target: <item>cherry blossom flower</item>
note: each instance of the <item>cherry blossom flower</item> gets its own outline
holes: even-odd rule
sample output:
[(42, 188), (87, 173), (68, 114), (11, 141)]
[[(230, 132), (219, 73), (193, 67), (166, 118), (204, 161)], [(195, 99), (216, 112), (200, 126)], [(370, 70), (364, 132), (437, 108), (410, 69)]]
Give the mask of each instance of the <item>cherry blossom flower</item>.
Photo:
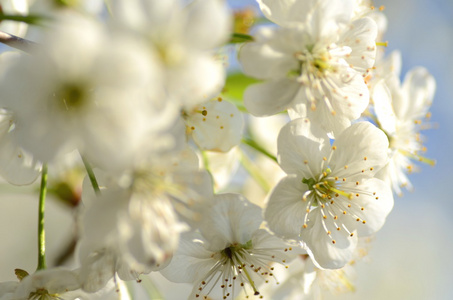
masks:
[(178, 0), (139, 0), (135, 1), (123, 0), (115, 0), (110, 2), (112, 11), (115, 16), (113, 26), (123, 28), (127, 34), (140, 40), (147, 44), (152, 51), (157, 53), (164, 73), (162, 75), (168, 98), (189, 107), (206, 101), (218, 94), (224, 86), (225, 72), (221, 62), (215, 60), (212, 50), (228, 40), (231, 23), (230, 13), (222, 1), (216, 0), (201, 0), (193, 1), (187, 5), (183, 5), (184, 1)]
[(391, 191), (385, 182), (374, 177), (377, 171), (387, 163), (387, 153), (388, 141), (384, 133), (368, 122), (353, 124), (337, 137), (332, 146), (326, 133), (316, 124), (306, 119), (298, 119), (292, 121), (282, 129), (278, 141), (278, 154), (280, 166), (288, 175), (280, 181), (271, 193), (265, 212), (265, 218), (271, 230), (282, 237), (301, 241), (306, 244), (309, 253), (319, 268), (342, 268), (351, 258), (357, 243), (357, 236), (368, 236), (380, 229), (393, 205), (393, 199)]
[(99, 290), (117, 273), (122, 280), (138, 279), (140, 274), (145, 274), (163, 267), (168, 263), (177, 247), (180, 233), (187, 228), (186, 223), (196, 227), (205, 210), (209, 209), (213, 192), (211, 179), (207, 171), (200, 171), (198, 159), (194, 152), (187, 149), (178, 155), (152, 156), (149, 161), (140, 160), (134, 169), (118, 177), (98, 172), (101, 183), (105, 187), (98, 196), (88, 191), (82, 197), (86, 206), (81, 219), (82, 226), (79, 255), (82, 266), (81, 274), (82, 289), (91, 292)]
[(29, 276), (27, 272), (22, 270), (16, 271), (21, 282), (8, 282), (0, 283), (0, 300), (6, 300), (26, 299), (35, 300), (51, 300), (74, 299), (71, 295), (71, 291), (79, 289), (80, 285), (78, 280), (78, 276), (76, 272), (59, 268), (53, 269), (39, 270)]
[(287, 109), (293, 119), (299, 117), (309, 117), (313, 122), (317, 122), (330, 132), (340, 132), (351, 124), (351, 120), (358, 119), (369, 103), (369, 92), (362, 76), (374, 63), (376, 49), (375, 40), (377, 32), (377, 24), (368, 17), (351, 20), (352, 12), (355, 6), (354, 1), (287, 1), (263, 0), (258, 2), (265, 16), (282, 27), (264, 28), (257, 33), (254, 42), (248, 43), (241, 48), (239, 58), (245, 74), (265, 81), (248, 87), (244, 95), (244, 104), (253, 115), (260, 116), (272, 115)]
[[(378, 125), (386, 134), (389, 140), (389, 148), (390, 160), (388, 164), (378, 175), (381, 178), (389, 183), (394, 191), (399, 195), (402, 195), (401, 187), (406, 187), (412, 191), (412, 186), (406, 174), (418, 170), (417, 166), (413, 164), (412, 160), (424, 162), (434, 166), (435, 162), (423, 156), (426, 149), (423, 145), (423, 140), (420, 131), (430, 126), (422, 123), (422, 120), (429, 119), (430, 115), (429, 110), (434, 96), (436, 85), (434, 78), (425, 68), (418, 67), (408, 71), (402, 85), (398, 77), (399, 72), (392, 73), (388, 72), (388, 76), (374, 84), (372, 94), (374, 111), (377, 117)], [(399, 56), (393, 55), (392, 61), (396, 60), (398, 62), (391, 64), (387, 62), (386, 66), (395, 65), (399, 66), (398, 60)]]
[[(85, 18), (68, 16), (64, 21), (59, 22), (57, 27), (47, 33), (41, 42), (45, 45), (36, 49), (32, 55), (24, 56), (9, 66), (1, 81), (2, 95), (0, 105), (12, 112), (15, 123), (14, 136), (18, 145), (33, 154), (36, 159), (45, 162), (49, 162), (59, 155), (78, 149), (93, 163), (104, 167), (119, 168), (130, 162), (136, 150), (143, 145), (144, 136), (151, 137), (166, 126), (171, 128), (179, 114), (176, 106), (166, 102), (154, 103), (151, 93), (145, 88), (151, 80), (159, 87), (158, 73), (148, 53), (143, 53), (143, 47), (124, 36), (114, 35), (110, 38), (101, 25)], [(158, 143), (159, 138), (154, 136)]]
[(267, 265), (271, 262), (284, 263), (290, 259), (289, 252), (290, 246), (263, 229), (259, 229), (262, 220), (260, 208), (239, 195), (233, 194), (224, 194), (215, 196), (215, 204), (210, 213), (205, 215), (200, 226), (200, 232), (191, 232), (182, 235), (179, 248), (171, 262), (161, 273), (168, 279), (175, 282), (188, 282), (194, 284), (193, 292), (189, 298), (194, 299), (201, 297), (206, 297), (215, 290), (220, 290), (223, 298), (234, 297), (236, 292), (243, 290), (247, 294), (259, 295), (258, 286), (260, 282), (272, 280), (273, 274), (273, 268)]
[(187, 130), (201, 150), (206, 150), (224, 152), (228, 151), (239, 144), (242, 137), (242, 132), (244, 124), (243, 119), (241, 114), (235, 105), (218, 97), (189, 109), (185, 109), (183, 113), (183, 118), (185, 122)]

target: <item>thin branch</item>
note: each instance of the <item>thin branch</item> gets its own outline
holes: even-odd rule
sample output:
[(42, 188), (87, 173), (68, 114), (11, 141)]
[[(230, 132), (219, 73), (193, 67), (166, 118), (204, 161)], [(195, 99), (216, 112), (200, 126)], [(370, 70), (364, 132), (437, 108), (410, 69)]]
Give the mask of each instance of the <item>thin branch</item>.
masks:
[(13, 48), (29, 53), (37, 46), (37, 43), (18, 37), (7, 33), (2, 31), (0, 31), (0, 43), (6, 44), (7, 45)]

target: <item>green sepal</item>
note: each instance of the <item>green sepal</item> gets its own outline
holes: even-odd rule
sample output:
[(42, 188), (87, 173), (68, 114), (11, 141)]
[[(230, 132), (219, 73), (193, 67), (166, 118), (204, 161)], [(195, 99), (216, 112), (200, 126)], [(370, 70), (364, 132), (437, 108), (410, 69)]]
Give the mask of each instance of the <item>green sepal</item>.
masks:
[(18, 269), (18, 268), (14, 270), (15, 274), (19, 281), (22, 281), (25, 277), (29, 276), (29, 273), (26, 271), (22, 269)]

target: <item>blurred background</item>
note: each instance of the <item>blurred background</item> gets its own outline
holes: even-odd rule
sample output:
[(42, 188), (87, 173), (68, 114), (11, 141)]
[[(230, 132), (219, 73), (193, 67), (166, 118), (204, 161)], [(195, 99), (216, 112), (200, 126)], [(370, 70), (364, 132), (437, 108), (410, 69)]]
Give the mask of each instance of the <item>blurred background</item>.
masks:
[[(388, 28), (384, 38), (390, 42), (386, 53), (396, 49), (401, 50), (403, 61), (402, 75), (415, 66), (424, 66), (433, 74), (437, 82), (437, 92), (431, 109), (433, 122), (438, 124), (438, 128), (424, 132), (426, 139), (427, 157), (438, 160), (436, 166), (421, 165), (422, 172), (409, 176), (416, 190), (411, 193), (406, 191), (403, 197), (395, 197), (395, 206), (383, 229), (377, 233), (366, 260), (357, 263), (356, 291), (345, 295), (326, 296), (327, 299), (353, 299), (378, 300), (409, 299), (413, 300), (434, 299), (453, 299), (453, 195), (449, 194), (453, 179), (448, 177), (453, 165), (453, 0), (375, 0), (375, 7), (385, 6), (384, 12), (388, 19)], [(3, 184), (0, 199), (0, 266), (0, 281), (15, 280), (13, 268), (23, 268), (32, 273), (36, 267), (36, 247), (37, 197), (25, 197), (17, 195), (19, 191), (13, 188), (3, 189)], [(49, 203), (46, 215), (48, 257), (56, 257), (61, 249), (71, 243), (73, 212), (66, 206), (54, 201)], [(247, 6), (254, 7), (258, 11), (255, 0), (227, 0), (235, 8)], [(168, 300), (179, 299), (178, 296), (169, 294)], [(30, 194), (37, 192), (30, 188)]]

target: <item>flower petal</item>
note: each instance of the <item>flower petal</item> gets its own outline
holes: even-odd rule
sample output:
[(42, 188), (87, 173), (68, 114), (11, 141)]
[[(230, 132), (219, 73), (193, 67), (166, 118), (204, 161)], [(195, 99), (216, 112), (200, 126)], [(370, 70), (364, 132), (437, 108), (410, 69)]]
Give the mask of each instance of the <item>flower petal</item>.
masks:
[(375, 84), (373, 88), (372, 97), (374, 105), (374, 109), (379, 122), (381, 126), (380, 126), (387, 134), (392, 135), (396, 132), (396, 117), (392, 105), (392, 98), (390, 91), (386, 85), (384, 80), (380, 80), (379, 82)]
[(200, 225), (200, 231), (203, 236), (209, 243), (209, 248), (215, 250), (220, 250), (225, 248), (228, 243), (233, 243), (246, 244), (251, 238), (251, 232), (259, 228), (262, 222), (262, 212), (260, 207), (251, 203), (245, 198), (238, 194), (219, 194), (214, 197), (214, 205), (210, 213), (205, 215)]
[[(351, 202), (352, 206), (347, 215), (340, 215), (340, 220), (351, 232), (357, 230), (359, 237), (370, 235), (378, 231), (384, 224), (387, 216), (390, 212), (392, 210), (394, 201), (392, 192), (388, 184), (381, 180), (376, 178), (372, 178), (364, 181), (359, 185), (361, 191), (359, 197), (355, 197)], [(357, 217), (361, 219), (357, 223)]]
[(329, 155), (330, 141), (326, 132), (315, 123), (306, 118), (301, 118), (292, 121), (282, 128), (278, 138), (278, 157), (281, 168), (288, 174), (296, 174), (306, 178), (312, 178), (322, 173), (321, 166), (322, 158)]
[(350, 236), (345, 230), (332, 230), (330, 234), (326, 234), (325, 226), (329, 228), (335, 228), (331, 218), (324, 220), (320, 213), (313, 211), (310, 214), (310, 221), (311, 227), (302, 229), (301, 233), (301, 237), (308, 247), (307, 251), (310, 256), (318, 267), (328, 269), (336, 269), (341, 268), (351, 260), (353, 252), (357, 245), (357, 235)]
[(264, 212), (264, 217), (270, 229), (280, 237), (297, 240), (299, 239), (300, 231), (304, 223), (304, 219), (306, 214), (307, 204), (302, 199), (304, 193), (308, 190), (306, 185), (301, 183), (301, 177), (291, 176), (287, 176), (280, 181), (271, 192), (267, 205)]
[(259, 117), (273, 115), (285, 110), (288, 108), (295, 97), (298, 93), (300, 86), (298, 83), (290, 79), (282, 78), (252, 85), (245, 90), (244, 95), (244, 104), (249, 112), (254, 115)]
[(388, 140), (384, 132), (368, 122), (360, 122), (352, 125), (339, 135), (333, 144), (336, 148), (333, 154), (330, 164), (332, 169), (332, 173), (339, 177), (351, 178), (353, 175), (360, 174), (369, 177), (385, 165), (388, 160), (388, 156), (387, 152), (389, 144)]

